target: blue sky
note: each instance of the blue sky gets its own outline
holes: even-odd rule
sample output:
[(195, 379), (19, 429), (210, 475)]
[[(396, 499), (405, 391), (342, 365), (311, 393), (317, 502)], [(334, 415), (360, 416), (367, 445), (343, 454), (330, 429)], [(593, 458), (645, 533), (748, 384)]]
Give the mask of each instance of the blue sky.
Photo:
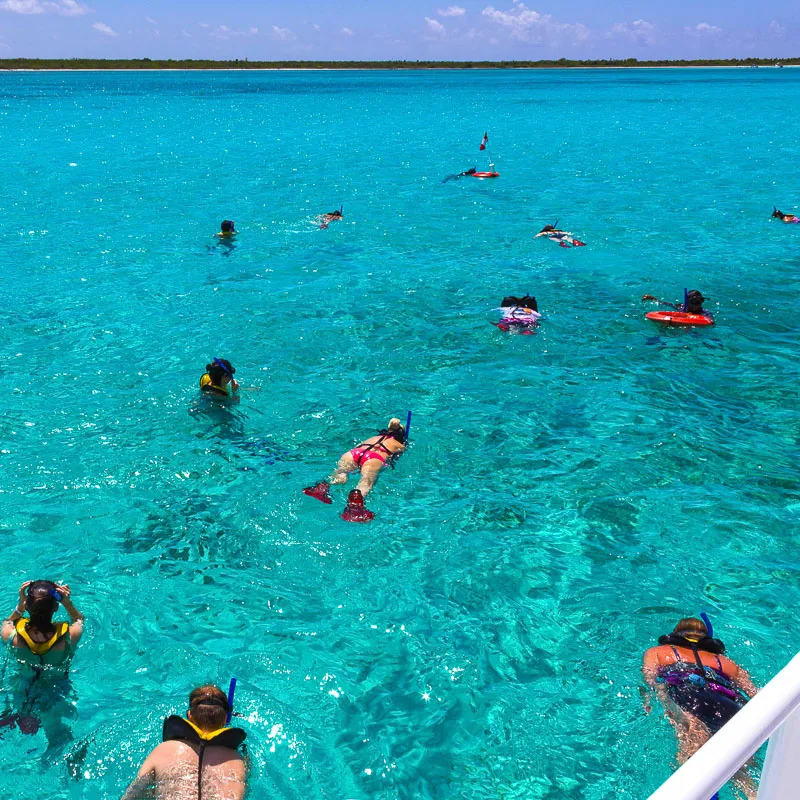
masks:
[(0, 57), (133, 57), (288, 59), (438, 59), (641, 58), (787, 57), (800, 55), (800, 2), (764, 4), (748, 0), (726, 0), (655, 2), (576, 0), (557, 4), (535, 0), (459, 0), (442, 2), (411, 0), (401, 3), (379, 0), (293, 3), (249, 0), (213, 3), (206, 0), (172, 0), (168, 4), (141, 0), (0, 0)]

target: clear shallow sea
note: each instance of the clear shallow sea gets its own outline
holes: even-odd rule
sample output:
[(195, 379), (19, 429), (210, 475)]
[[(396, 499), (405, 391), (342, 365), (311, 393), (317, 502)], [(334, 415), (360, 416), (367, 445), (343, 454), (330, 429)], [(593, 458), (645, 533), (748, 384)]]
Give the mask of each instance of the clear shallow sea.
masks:
[[(800, 605), (797, 302), (800, 287), (800, 227), (770, 221), (771, 207), (800, 208), (800, 69), (481, 72), (0, 74), (0, 138), (6, 165), (0, 197), (4, 313), (0, 336), (3, 429), (0, 516), (2, 616), (11, 611), (21, 581), (42, 576), (69, 582), (89, 623), (72, 670), (71, 744), (10, 732), (0, 739), (1, 798), (38, 798), (118, 798), (159, 735), (162, 716), (182, 710), (194, 684), (237, 677), (253, 767), (250, 798), (476, 798), (588, 800), (647, 796), (673, 769), (673, 732), (659, 714), (644, 716), (638, 691), (641, 653), (682, 616), (708, 610), (731, 653), (763, 683), (797, 651), (796, 608)], [(328, 472), (341, 452), (408, 407), (414, 409), (413, 447), (368, 499), (377, 520), (363, 527), (339, 521), (343, 492), (327, 507), (298, 491)], [(684, 286), (702, 289), (716, 315), (716, 328), (665, 332), (644, 320), (643, 292), (679, 300)], [(257, 386), (232, 413), (192, 413), (203, 368), (213, 355), (230, 358), (243, 385)], [(503, 294), (534, 292), (547, 319), (534, 337), (505, 336), (488, 323)], [(485, 129), (500, 179), (440, 182), (449, 173), (487, 164), (477, 148)], [(555, 218), (589, 245), (573, 251), (531, 237)], [(233, 248), (215, 244), (212, 236), (226, 216), (241, 230)], [(342, 204), (345, 220), (319, 231), (312, 216)], [(19, 681), (11, 666), (2, 681), (7, 694)]]

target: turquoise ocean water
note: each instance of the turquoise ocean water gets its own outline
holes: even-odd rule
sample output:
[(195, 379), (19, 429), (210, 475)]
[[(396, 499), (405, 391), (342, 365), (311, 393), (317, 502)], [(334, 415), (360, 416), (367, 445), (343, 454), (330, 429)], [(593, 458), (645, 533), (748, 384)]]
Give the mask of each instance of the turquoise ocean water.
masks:
[[(660, 714), (644, 715), (639, 694), (641, 653), (682, 616), (708, 610), (731, 654), (763, 683), (796, 652), (798, 509), (797, 297), (800, 290), (800, 228), (769, 220), (774, 203), (787, 212), (800, 208), (800, 70), (729, 70), (1, 74), (0, 135), (6, 166), (0, 195), (3, 314), (0, 343), (3, 419), (0, 512), (2, 615), (10, 613), (21, 581), (42, 576), (69, 583), (88, 620), (66, 699), (50, 712), (51, 739), (9, 731), (0, 740), (1, 797), (118, 798), (159, 736), (162, 716), (181, 711), (194, 684), (236, 677), (252, 763), (251, 798), (643, 798), (674, 769), (674, 734)], [(413, 408), (413, 446), (368, 499), (377, 519), (361, 527), (339, 521), (344, 492), (329, 507), (302, 496), (300, 488), (328, 473), (341, 451)], [(644, 320), (643, 292), (679, 300), (684, 286), (703, 290), (718, 322), (711, 330), (663, 330)], [(228, 413), (197, 407), (197, 381), (213, 355), (230, 358), (243, 385), (261, 387)], [(504, 335), (488, 323), (503, 294), (535, 293), (546, 319), (534, 337)], [(488, 163), (477, 147), (485, 129), (499, 180), (441, 181), (448, 174)], [(532, 235), (556, 218), (589, 246), (566, 250)], [(241, 234), (230, 248), (211, 238), (223, 218), (234, 218)], [(312, 217), (342, 204), (345, 220), (319, 231)], [(19, 696), (19, 675), (11, 664), (3, 676), (4, 703)]]

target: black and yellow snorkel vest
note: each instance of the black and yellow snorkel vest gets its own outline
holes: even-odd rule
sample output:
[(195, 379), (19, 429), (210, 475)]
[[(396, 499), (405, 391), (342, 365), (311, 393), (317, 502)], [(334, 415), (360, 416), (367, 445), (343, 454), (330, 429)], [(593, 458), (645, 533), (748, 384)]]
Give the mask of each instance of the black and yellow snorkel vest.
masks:
[(31, 652), (41, 658), (45, 654), (50, 651), (55, 644), (69, 632), (69, 624), (65, 622), (55, 623), (55, 632), (51, 638), (44, 642), (35, 642), (26, 631), (30, 620), (24, 617), (17, 620), (15, 627), (16, 632), (26, 644)]
[(211, 732), (204, 732), (188, 720), (178, 716), (173, 715), (166, 718), (163, 724), (162, 741), (180, 740), (199, 745), (198, 758), (198, 800), (202, 800), (202, 764), (205, 747), (211, 744), (237, 750), (246, 739), (246, 732), (239, 728), (224, 728)]
[(214, 384), (209, 374), (207, 373), (200, 378), (200, 390), (204, 392), (211, 393), (223, 396), (229, 396), (227, 389), (218, 385)]

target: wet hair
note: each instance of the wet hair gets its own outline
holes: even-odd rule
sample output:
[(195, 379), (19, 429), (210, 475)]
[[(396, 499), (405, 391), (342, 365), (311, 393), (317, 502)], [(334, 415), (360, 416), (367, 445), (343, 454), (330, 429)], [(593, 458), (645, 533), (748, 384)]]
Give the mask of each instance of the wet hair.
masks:
[(43, 580), (32, 581), (26, 591), (26, 608), (30, 617), (30, 627), (44, 634), (51, 634), (55, 630), (51, 620), (58, 608), (58, 601), (55, 596), (56, 584), (51, 581)]
[(676, 625), (673, 630), (673, 634), (679, 635), (685, 638), (694, 638), (701, 639), (708, 636), (708, 629), (705, 623), (701, 620), (697, 618), (682, 618)]
[(662, 635), (658, 640), (660, 645), (671, 645), (704, 651), (719, 655), (725, 653), (725, 645), (721, 640), (709, 637), (707, 625), (701, 620), (696, 618), (683, 618), (676, 625), (671, 634)]
[(692, 313), (697, 313), (702, 311), (702, 304), (705, 299), (700, 291), (692, 290), (687, 293), (686, 302), (686, 311)]
[(227, 359), (216, 359), (211, 363), (206, 365), (206, 371), (214, 384), (219, 385), (224, 377), (230, 377), (235, 374), (235, 369)]
[(215, 731), (225, 726), (229, 707), (226, 695), (220, 688), (212, 684), (199, 686), (191, 692), (189, 698), (189, 709), (192, 721), (205, 732)]
[(392, 418), (389, 422), (387, 428), (380, 432), (392, 436), (397, 441), (401, 443), (405, 443), (405, 427), (398, 418)]
[(223, 220), (221, 224), (221, 231), (226, 233), (234, 231), (234, 221), (230, 220)]
[(783, 218), (781, 217), (787, 216), (785, 214), (776, 208), (775, 207), (771, 215), (774, 218)]
[(547, 232), (556, 230), (554, 225), (548, 224), (543, 227), (543, 229), (539, 232)]
[(525, 296), (521, 297), (510, 296), (504, 297), (501, 306), (502, 308), (519, 306), (529, 308), (530, 308), (538, 313), (538, 305), (535, 297), (526, 294)]

